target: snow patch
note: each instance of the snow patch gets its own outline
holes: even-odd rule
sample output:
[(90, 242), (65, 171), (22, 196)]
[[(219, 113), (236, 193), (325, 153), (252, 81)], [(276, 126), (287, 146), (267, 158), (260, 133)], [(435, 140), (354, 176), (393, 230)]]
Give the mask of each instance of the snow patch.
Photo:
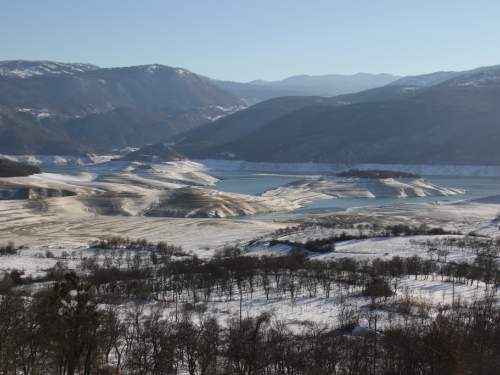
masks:
[(451, 83), (451, 86), (460, 87), (469, 87), (478, 88), (494, 86), (495, 87), (500, 84), (500, 75), (498, 71), (493, 70), (479, 73), (469, 74), (464, 76), (460, 76)]
[(294, 201), (303, 202), (307, 200), (339, 198), (399, 198), (433, 196), (449, 196), (466, 193), (465, 191), (457, 189), (443, 188), (437, 186), (422, 178), (418, 179), (395, 179), (391, 178), (385, 179), (343, 178), (322, 176), (318, 178), (311, 178), (281, 186), (275, 189), (270, 190), (261, 195), (268, 197), (283, 197)]
[(188, 70), (179, 68), (175, 68), (175, 72), (181, 76), (184, 76), (189, 74), (190, 72)]

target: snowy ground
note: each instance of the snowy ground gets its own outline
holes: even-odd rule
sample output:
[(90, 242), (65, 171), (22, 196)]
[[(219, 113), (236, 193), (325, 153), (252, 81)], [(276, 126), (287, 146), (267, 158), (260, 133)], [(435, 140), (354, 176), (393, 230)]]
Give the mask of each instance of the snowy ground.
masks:
[[(204, 189), (200, 187), (214, 185), (218, 180), (202, 172), (205, 168), (203, 165), (188, 161), (182, 161), (152, 164), (145, 164), (134, 162), (110, 161), (92, 166), (87, 173), (67, 174), (43, 173), (26, 177), (6, 178), (0, 179), (0, 193), (6, 196), (12, 195), (21, 189), (29, 190), (30, 201), (16, 201), (16, 203), (0, 201), (0, 211), (2, 206), (39, 210), (42, 216), (50, 214), (57, 216), (72, 211), (71, 215), (78, 215), (85, 217), (94, 214), (140, 216), (145, 215), (182, 217), (186, 216), (209, 217), (239, 216), (279, 211), (286, 211), (300, 208), (299, 204), (277, 197), (256, 197), (238, 194), (225, 193)], [(179, 189), (196, 186), (200, 188), (189, 190), (189, 197), (198, 197), (187, 202), (183, 199), (186, 194), (179, 194)], [(50, 189), (65, 197), (50, 198), (45, 189)], [(69, 193), (75, 195), (70, 197), (64, 196)]]
[(399, 217), (416, 220), (430, 220), (436, 223), (439, 223), (448, 229), (454, 229), (467, 233), (473, 231), (479, 234), (495, 237), (499, 235), (500, 196), (496, 196), (473, 199), (442, 201), (413, 204), (396, 204), (388, 206), (349, 208), (346, 213), (366, 215), (377, 215), (391, 217)]
[(464, 193), (464, 190), (444, 188), (437, 186), (422, 178), (412, 179), (394, 178), (380, 179), (352, 178), (347, 178), (327, 176), (322, 176), (290, 183), (265, 192), (262, 196), (269, 197), (282, 197), (294, 201), (303, 202), (309, 200), (341, 198), (392, 198), (435, 196), (450, 196)]
[[(111, 237), (143, 238), (153, 242), (163, 241), (182, 247), (187, 253), (209, 259), (226, 246), (238, 244), (245, 245), (251, 240), (258, 239), (253, 246), (247, 247), (247, 255), (252, 256), (288, 254), (291, 246), (283, 245), (269, 246), (269, 234), (277, 229), (298, 225), (303, 221), (333, 220), (343, 223), (360, 224), (378, 222), (382, 225), (396, 224), (440, 226), (448, 230), (458, 230), (465, 234), (471, 232), (495, 238), (499, 235), (500, 196), (468, 200), (460, 199), (440, 202), (352, 208), (327, 218), (289, 222), (223, 219), (144, 217), (144, 210), (153, 204), (162, 202), (164, 193), (180, 188), (203, 189), (192, 185), (211, 185), (216, 180), (203, 173), (206, 166), (190, 162), (182, 162), (142, 169), (137, 165), (111, 161), (106, 165), (98, 165), (88, 173), (64, 176), (47, 173), (26, 178), (4, 179), (0, 182), (3, 186), (18, 187), (48, 188), (73, 191), (78, 195), (69, 197), (0, 201), (0, 245), (12, 241), (24, 247), (18, 255), (0, 256), (0, 271), (24, 270), (26, 275), (40, 276), (59, 261), (66, 262), (69, 268), (77, 270), (82, 258), (93, 256), (93, 250), (88, 248), (88, 242)], [(369, 302), (368, 298), (360, 297), (355, 290), (347, 291), (338, 285), (327, 299), (320, 289), (315, 297), (301, 295), (293, 300), (273, 297), (268, 300), (262, 291), (256, 291), (251, 299), (247, 291), (242, 297), (242, 316), (257, 316), (261, 310), (274, 311), (276, 315), (299, 327), (317, 323), (326, 323), (336, 319), (346, 305), (353, 310), (363, 311)], [(350, 257), (360, 260), (387, 259), (396, 255), (406, 258), (416, 254), (425, 259), (430, 257), (427, 247), (413, 244), (410, 240), (425, 240), (429, 236), (375, 238), (337, 243), (335, 252), (311, 256), (315, 259), (322, 260)], [(481, 297), (485, 291), (484, 284), (475, 285), (454, 284), (440, 278), (404, 277), (397, 281), (397, 294), (391, 299), (410, 298), (414, 301), (429, 301), (436, 309), (439, 305), (450, 303), (453, 297), (468, 300)], [(240, 301), (236, 298), (231, 301), (215, 300), (206, 303), (207, 311), (223, 320), (240, 315)], [(326, 228), (312, 228), (288, 236), (289, 240), (298, 242), (331, 235)], [(448, 261), (471, 261), (476, 255), (455, 249), (448, 256)], [(167, 313), (173, 311), (173, 305), (168, 301), (164, 303)], [(114, 169), (121, 173), (111, 175), (105, 172)], [(213, 190), (211, 199), (219, 198)], [(189, 296), (185, 295), (182, 300), (189, 302)], [(279, 209), (286, 210), (291, 208), (285, 205)], [(250, 201), (243, 198), (242, 206)]]
[[(265, 311), (272, 312), (277, 319), (284, 320), (297, 329), (314, 324), (333, 324), (339, 319), (342, 309), (350, 309), (363, 316), (362, 312), (367, 309), (370, 299), (359, 295), (360, 290), (339, 284), (332, 288), (330, 296), (326, 297), (320, 286), (315, 297), (306, 292), (298, 296), (293, 300), (271, 293), (268, 300), (263, 291), (258, 288), (251, 296), (248, 290), (244, 292), (242, 302), (242, 317), (256, 316)], [(427, 278), (420, 276), (416, 279), (412, 276), (405, 276), (397, 280), (396, 294), (387, 301), (392, 304), (410, 297), (415, 306), (425, 303), (430, 311), (436, 311), (441, 306), (459, 301), (472, 301), (484, 296), (486, 289), (483, 283), (468, 285), (456, 282), (454, 286), (450, 281), (437, 276)], [(33, 245), (26, 249), (21, 250), (19, 255), (1, 257), (1, 270), (10, 271), (14, 269), (25, 271), (26, 275), (41, 276), (59, 261), (63, 262), (71, 269), (78, 269), (82, 258), (91, 258), (94, 253), (94, 249), (88, 249), (85, 243), (78, 243), (71, 241), (58, 241), (48, 245)], [(330, 259), (352, 257), (358, 260), (380, 258), (388, 259), (394, 255), (408, 257), (416, 254), (427, 260), (429, 256), (426, 248), (412, 245), (408, 236), (398, 238), (383, 238), (349, 241), (338, 244), (335, 253), (314, 256), (313, 259)], [(207, 313), (216, 316), (222, 321), (238, 317), (240, 312), (240, 303), (237, 292), (232, 300), (214, 297), (208, 302), (204, 302), (202, 297), (199, 303), (207, 307)], [(251, 247), (248, 256), (271, 255), (284, 255), (290, 250), (286, 245), (280, 245), (270, 248), (262, 244)], [(468, 260), (473, 259), (475, 255), (471, 253), (455, 250), (448, 255), (448, 261)], [(210, 249), (199, 248), (194, 252), (201, 255), (213, 254), (213, 250), (222, 246), (221, 238), (213, 238), (214, 248)], [(175, 310), (173, 302), (160, 302), (165, 314), (173, 314)], [(192, 303), (192, 297), (184, 293), (179, 299), (180, 307), (186, 302)], [(203, 223), (197, 223), (196, 232), (203, 231)], [(414, 236), (415, 240), (425, 240), (429, 236)], [(361, 320), (360, 325), (367, 327), (368, 323)], [(149, 257), (148, 252), (142, 251), (143, 257)], [(159, 303), (150, 301), (150, 308)], [(226, 233), (223, 240), (230, 239), (230, 235)], [(47, 252), (51, 252), (51, 258), (46, 257)], [(241, 228), (234, 228), (237, 232), (241, 233)], [(205, 236), (211, 235), (205, 230)], [(385, 317), (383, 322), (388, 323)]]

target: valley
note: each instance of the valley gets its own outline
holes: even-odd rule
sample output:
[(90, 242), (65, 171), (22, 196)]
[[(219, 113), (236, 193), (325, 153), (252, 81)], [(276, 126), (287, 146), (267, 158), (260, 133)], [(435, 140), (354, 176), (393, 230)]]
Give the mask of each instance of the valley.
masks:
[(372, 1), (160, 1), (22, 1), (3, 1), (0, 18), (0, 375), (499, 375), (500, 359), (500, 52), (498, 45), (500, 2)]

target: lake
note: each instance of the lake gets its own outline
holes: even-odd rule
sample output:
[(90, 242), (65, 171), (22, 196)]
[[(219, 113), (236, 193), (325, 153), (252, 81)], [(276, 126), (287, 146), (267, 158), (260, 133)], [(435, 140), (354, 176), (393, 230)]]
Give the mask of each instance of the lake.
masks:
[[(442, 200), (467, 199), (500, 194), (500, 177), (461, 177), (439, 176), (423, 176), (434, 184), (439, 186), (466, 190), (465, 194), (446, 197), (441, 196), (429, 197), (385, 198), (359, 198), (319, 200), (305, 204), (303, 208), (290, 212), (264, 214), (247, 217), (240, 217), (241, 219), (276, 220), (292, 219), (326, 214), (341, 211), (351, 207), (374, 206), (407, 203), (421, 203)], [(210, 170), (205, 172), (221, 181), (215, 186), (210, 186), (205, 188), (234, 193), (253, 195), (258, 195), (268, 190), (293, 181), (297, 181), (305, 178), (311, 174), (289, 173), (272, 173), (241, 171), (224, 171)], [(58, 166), (42, 166), (40, 167), (44, 172), (59, 173), (98, 172), (90, 166), (68, 166), (64, 165)], [(112, 170), (99, 172), (104, 173), (118, 173)]]
[[(423, 176), (428, 180), (438, 186), (467, 190), (465, 194), (446, 197), (442, 196), (426, 197), (391, 198), (358, 198), (317, 200), (313, 202), (304, 204), (303, 208), (291, 212), (254, 215), (250, 217), (240, 217), (244, 219), (274, 219), (279, 220), (301, 218), (309, 216), (314, 216), (337, 212), (353, 207), (372, 206), (377, 206), (406, 203), (420, 203), (444, 200), (469, 199), (500, 194), (500, 177), (461, 177), (439, 176)], [(293, 181), (301, 180), (308, 176), (304, 174), (268, 174), (260, 172), (234, 171), (210, 171), (205, 172), (221, 180), (217, 185), (208, 188), (235, 193), (257, 195), (265, 191)]]

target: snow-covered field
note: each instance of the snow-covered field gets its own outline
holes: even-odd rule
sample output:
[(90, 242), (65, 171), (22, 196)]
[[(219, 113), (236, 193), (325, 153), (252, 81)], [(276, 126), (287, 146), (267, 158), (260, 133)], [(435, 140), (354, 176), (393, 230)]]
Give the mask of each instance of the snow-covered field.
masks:
[[(319, 287), (313, 295), (304, 291), (292, 299), (288, 295), (272, 293), (267, 297), (262, 288), (257, 287), (252, 294), (247, 289), (243, 294), (241, 302), (242, 316), (254, 317), (265, 311), (270, 312), (277, 318), (297, 328), (314, 324), (331, 324), (337, 321), (343, 309), (347, 308), (360, 314), (370, 302), (370, 298), (361, 296), (360, 289), (342, 284), (334, 284), (327, 298), (323, 289)], [(425, 304), (429, 310), (436, 312), (439, 306), (449, 305), (454, 301), (470, 302), (483, 297), (487, 291), (483, 282), (470, 285), (462, 283), (453, 283), (448, 279), (435, 274), (431, 276), (402, 276), (391, 284), (396, 293), (388, 300), (394, 303), (409, 298), (416, 305)], [(67, 241), (61, 240), (57, 241), (53, 240), (50, 245), (32, 244), (18, 254), (0, 257), (1, 263), (0, 270), (9, 272), (15, 269), (22, 271), (28, 276), (42, 276), (58, 262), (62, 262), (70, 269), (78, 270), (83, 258), (93, 258), (95, 249), (89, 249), (85, 242)], [(417, 255), (424, 259), (431, 259), (428, 250), (425, 246), (412, 244), (409, 237), (396, 237), (346, 241), (337, 245), (335, 252), (319, 255), (311, 255), (311, 259), (327, 261), (349, 257), (359, 261), (379, 258), (387, 260), (394, 256), (405, 258)], [(176, 223), (176, 229), (185, 231), (186, 238), (192, 236), (206, 239), (213, 247), (205, 247), (194, 243), (186, 244), (185, 249), (193, 249), (188, 252), (209, 258), (236, 239), (235, 234), (244, 234), (247, 238), (264, 232), (241, 227), (231, 229), (229, 223), (221, 224), (223, 230), (207, 230), (204, 225), (212, 225), (205, 221), (193, 223), (195, 229)], [(240, 314), (240, 300), (235, 291), (235, 298), (229, 299), (225, 296), (221, 298), (215, 296), (205, 303), (201, 298), (201, 304), (206, 306), (208, 314), (215, 316), (223, 322)], [(247, 248), (246, 256), (272, 256), (285, 255), (291, 250), (288, 245), (278, 245), (271, 247), (263, 241)], [(447, 262), (471, 261), (475, 258), (475, 254), (457, 249), (451, 251), (447, 256)], [(174, 313), (174, 303), (163, 303), (162, 308), (166, 314)], [(192, 302), (192, 297), (186, 292), (179, 297), (180, 304)], [(410, 239), (422, 242), (428, 240), (430, 236), (415, 236)], [(149, 252), (141, 251), (144, 260), (149, 258)], [(112, 251), (104, 249), (101, 253), (101, 265), (104, 258), (104, 253)], [(367, 327), (368, 323), (361, 321), (359, 325)], [(153, 306), (157, 303), (150, 300), (149, 305)], [(252, 224), (245, 222), (240, 222), (246, 226)], [(179, 242), (183, 241), (179, 238), (173, 238)]]
[[(150, 164), (120, 161), (109, 161), (88, 167), (89, 172), (72, 174), (43, 173), (26, 177), (17, 177), (0, 179), (0, 194), (13, 197), (20, 189), (29, 190), (30, 202), (22, 201), (5, 203), (11, 207), (39, 209), (42, 215), (52, 214), (57, 216), (62, 209), (64, 215), (69, 210), (73, 211), (72, 215), (88, 216), (94, 214), (139, 216), (148, 215), (152, 216), (197, 217), (222, 217), (292, 210), (300, 207), (298, 203), (291, 202), (285, 199), (273, 197), (256, 197), (238, 194), (220, 193), (213, 190), (207, 190), (200, 187), (214, 185), (218, 180), (204, 173), (205, 167), (200, 164), (188, 161), (184, 161)], [(189, 190), (191, 198), (198, 197), (188, 202), (183, 200), (187, 187), (198, 186)], [(51, 198), (55, 191), (63, 197)], [(50, 195), (45, 189), (52, 189)]]

